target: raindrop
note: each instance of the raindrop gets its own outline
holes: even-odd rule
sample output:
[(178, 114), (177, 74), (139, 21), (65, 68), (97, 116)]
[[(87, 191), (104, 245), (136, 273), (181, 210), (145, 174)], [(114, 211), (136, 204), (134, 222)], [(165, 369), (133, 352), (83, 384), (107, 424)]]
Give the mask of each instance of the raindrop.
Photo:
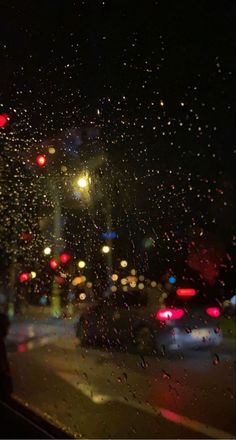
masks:
[(164, 370), (162, 370), (162, 375), (163, 379), (168, 379), (168, 381), (171, 377), (171, 375)]
[(216, 354), (214, 356), (213, 363), (214, 365), (218, 365), (220, 362), (219, 356)]

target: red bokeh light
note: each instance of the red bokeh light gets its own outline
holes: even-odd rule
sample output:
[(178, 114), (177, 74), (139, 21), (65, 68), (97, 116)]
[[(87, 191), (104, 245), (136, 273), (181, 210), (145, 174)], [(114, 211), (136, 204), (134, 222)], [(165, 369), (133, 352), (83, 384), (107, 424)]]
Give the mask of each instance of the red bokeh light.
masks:
[(60, 255), (60, 259), (61, 263), (65, 264), (66, 263), (71, 259), (71, 255), (67, 253), (63, 253)]
[(31, 233), (24, 231), (20, 234), (20, 239), (23, 240), (30, 240), (32, 237)]
[(19, 275), (19, 278), (20, 282), (25, 282), (29, 280), (30, 278), (30, 277), (29, 273), (23, 272)]
[(7, 114), (0, 114), (0, 126), (1, 128), (5, 126), (8, 122), (10, 118), (9, 117)]
[(160, 320), (161, 321), (173, 320), (182, 318), (184, 314), (184, 311), (181, 309), (161, 309), (157, 311), (156, 315), (156, 319)]
[(178, 288), (177, 290), (177, 294), (178, 296), (187, 297), (195, 296), (197, 293), (198, 292), (194, 289), (190, 288)]
[(54, 269), (56, 269), (58, 266), (58, 261), (57, 263), (56, 259), (54, 259), (50, 260), (50, 264), (49, 262), (51, 268)]
[(217, 307), (210, 307), (206, 309), (207, 314), (212, 317), (216, 318), (220, 316), (221, 314), (220, 309)]
[(45, 166), (45, 165), (47, 161), (46, 156), (41, 154), (37, 156), (36, 159), (37, 164), (41, 167)]

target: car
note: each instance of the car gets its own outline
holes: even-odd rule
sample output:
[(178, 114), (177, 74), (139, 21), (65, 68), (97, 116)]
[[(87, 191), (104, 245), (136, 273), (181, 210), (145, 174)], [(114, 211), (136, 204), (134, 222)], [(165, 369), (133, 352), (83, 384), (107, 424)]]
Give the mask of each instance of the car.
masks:
[(82, 346), (88, 344), (116, 346), (127, 351), (131, 348), (142, 354), (146, 354), (177, 350), (215, 346), (221, 343), (222, 335), (218, 321), (221, 314), (221, 308), (217, 301), (204, 295), (192, 288), (183, 288), (177, 288), (170, 294), (152, 289), (147, 289), (142, 291), (134, 290), (127, 292), (119, 291), (109, 297), (102, 300), (96, 305), (92, 306), (81, 315), (76, 325), (76, 334)]

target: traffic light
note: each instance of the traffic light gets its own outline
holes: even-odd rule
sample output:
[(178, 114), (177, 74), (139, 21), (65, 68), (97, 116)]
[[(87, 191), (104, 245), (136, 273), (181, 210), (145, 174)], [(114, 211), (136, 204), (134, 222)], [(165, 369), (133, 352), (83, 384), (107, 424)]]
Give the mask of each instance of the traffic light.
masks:
[(58, 263), (56, 259), (51, 259), (49, 265), (50, 263), (50, 267), (55, 270), (58, 266)]
[(63, 253), (60, 255), (60, 259), (61, 263), (66, 264), (71, 259), (71, 255), (67, 253)]
[(6, 114), (0, 114), (0, 128), (1, 128), (5, 127), (9, 120), (10, 119), (8, 115)]
[(36, 157), (36, 161), (38, 165), (38, 166), (43, 167), (44, 167), (47, 161), (47, 159), (45, 155), (41, 154), (40, 154)]
[(29, 273), (23, 272), (19, 274), (19, 280), (22, 284), (24, 282), (29, 281), (30, 277)]

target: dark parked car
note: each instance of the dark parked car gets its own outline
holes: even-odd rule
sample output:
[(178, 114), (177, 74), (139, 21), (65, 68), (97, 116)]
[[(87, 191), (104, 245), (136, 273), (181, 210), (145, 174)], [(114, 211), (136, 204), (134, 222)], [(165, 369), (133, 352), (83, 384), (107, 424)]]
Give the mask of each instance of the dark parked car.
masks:
[(89, 308), (85, 313), (81, 314), (76, 327), (76, 333), (82, 345), (92, 344), (117, 345), (123, 350), (134, 346), (139, 353), (148, 353), (161, 351), (212, 346), (219, 344), (222, 339), (221, 331), (218, 322), (221, 311), (219, 304), (213, 299), (209, 300), (192, 288), (178, 288), (169, 295), (161, 295), (154, 288), (143, 291), (118, 292), (96, 305)]

